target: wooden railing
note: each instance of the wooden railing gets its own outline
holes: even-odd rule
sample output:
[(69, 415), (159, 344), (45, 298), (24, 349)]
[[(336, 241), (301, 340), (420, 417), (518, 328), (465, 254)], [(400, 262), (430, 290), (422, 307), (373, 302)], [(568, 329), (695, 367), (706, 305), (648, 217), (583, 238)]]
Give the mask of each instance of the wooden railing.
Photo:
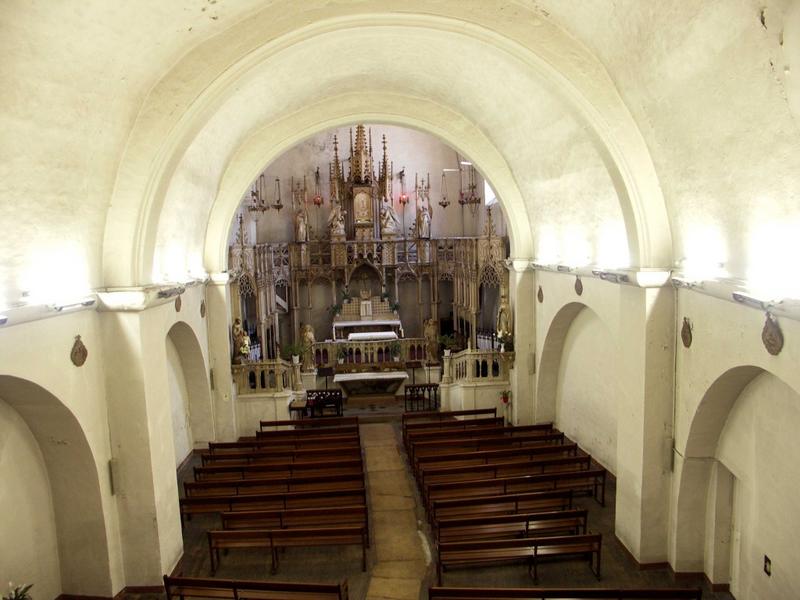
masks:
[[(320, 342), (315, 343), (312, 348), (314, 364), (318, 367), (332, 367), (338, 365), (339, 351), (343, 350), (345, 355), (342, 359), (342, 364), (361, 364), (378, 365), (386, 363), (404, 363), (408, 361), (420, 361), (424, 362), (428, 360), (424, 338), (404, 338), (397, 340)], [(395, 341), (399, 342), (400, 348), (399, 353), (394, 355), (392, 348)], [(435, 356), (434, 361), (439, 360)]]
[(291, 390), (293, 386), (293, 368), (292, 364), (281, 359), (248, 363), (233, 366), (233, 375), (239, 395), (250, 394), (280, 392), (286, 390)]
[(514, 353), (485, 350), (466, 350), (445, 358), (444, 370), (452, 382), (509, 382), (509, 371), (514, 361)]

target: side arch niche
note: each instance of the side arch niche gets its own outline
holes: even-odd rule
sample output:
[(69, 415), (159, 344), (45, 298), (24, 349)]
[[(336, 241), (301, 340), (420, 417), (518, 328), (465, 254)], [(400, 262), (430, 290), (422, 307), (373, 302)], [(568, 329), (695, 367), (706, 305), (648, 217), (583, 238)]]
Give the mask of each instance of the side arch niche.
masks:
[[(34, 464), (36, 451), (40, 452), (41, 462), (33, 466), (29, 481), (3, 494), (13, 506), (2, 506), (6, 518), (0, 526), (7, 551), (14, 552), (14, 564), (26, 573), (4, 572), (5, 580), (23, 581), (34, 573), (30, 570), (48, 559), (48, 548), (31, 548), (31, 556), (19, 555), (26, 551), (24, 541), (18, 540), (18, 536), (28, 539), (38, 535), (54, 535), (57, 549), (57, 570), (50, 568), (47, 573), (49, 581), (29, 581), (37, 585), (31, 592), (37, 597), (43, 597), (53, 591), (52, 597), (62, 594), (86, 596), (113, 596), (108, 535), (97, 465), (83, 429), (75, 416), (59, 399), (42, 387), (27, 380), (0, 374), (0, 425), (12, 439), (26, 439), (37, 446), (30, 455)], [(41, 528), (30, 531), (20, 531), (12, 537), (13, 531), (22, 522), (30, 522)], [(3, 465), (0, 459), (0, 467), (10, 467), (12, 475), (19, 470), (20, 465)], [(51, 502), (41, 497), (49, 487)], [(0, 449), (0, 455), (20, 448)], [(52, 512), (47, 514), (49, 504)]]

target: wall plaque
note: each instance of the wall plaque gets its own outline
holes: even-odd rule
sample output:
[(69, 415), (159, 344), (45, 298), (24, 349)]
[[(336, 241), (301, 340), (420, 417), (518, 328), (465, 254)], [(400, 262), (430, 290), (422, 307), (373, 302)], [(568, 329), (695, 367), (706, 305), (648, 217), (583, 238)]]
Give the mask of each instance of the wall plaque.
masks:
[(206, 314), (206, 305), (204, 300), (201, 301), (200, 310), (200, 314), (201, 318), (204, 318)]
[(178, 295), (175, 300), (174, 304), (176, 312), (180, 312), (182, 305), (181, 295)]
[(576, 292), (578, 296), (581, 296), (583, 292), (583, 285), (581, 280), (580, 277), (576, 277), (575, 286), (574, 284), (575, 289), (575, 293)]
[(543, 291), (541, 286), (539, 286), (537, 296), (539, 302), (542, 303), (543, 301)]
[(771, 313), (766, 312), (766, 320), (762, 332), (762, 342), (769, 353), (774, 356), (778, 355), (781, 351), (784, 344), (784, 340), (782, 332), (776, 319)]
[(81, 336), (77, 334), (70, 354), (70, 359), (75, 366), (80, 367), (84, 364), (88, 356), (88, 350), (81, 340)]
[(693, 340), (692, 329), (692, 325), (690, 321), (687, 317), (683, 317), (683, 324), (681, 330), (681, 337), (684, 347), (689, 348), (691, 345)]

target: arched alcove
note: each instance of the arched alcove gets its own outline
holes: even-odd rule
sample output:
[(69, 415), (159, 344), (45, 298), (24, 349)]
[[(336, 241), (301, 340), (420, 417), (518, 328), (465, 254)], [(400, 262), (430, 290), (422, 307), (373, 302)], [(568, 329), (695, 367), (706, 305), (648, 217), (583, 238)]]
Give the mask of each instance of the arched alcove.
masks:
[(714, 584), (729, 585), (735, 597), (790, 596), (800, 583), (800, 578), (790, 570), (775, 570), (770, 580), (762, 572), (764, 557), (781, 564), (796, 564), (800, 559), (790, 533), (800, 527), (795, 507), (800, 471), (796, 459), (800, 449), (796, 432), (800, 425), (800, 394), (783, 380), (759, 367), (747, 365), (733, 368), (720, 375), (707, 389), (692, 420), (679, 473), (675, 522), (675, 570), (702, 570)]
[[(38, 534), (48, 538), (48, 530), (54, 533), (60, 581), (47, 581), (31, 591), (38, 596), (55, 589), (56, 595), (113, 596), (109, 555), (109, 541), (104, 517), (106, 510), (102, 502), (98, 469), (85, 435), (75, 416), (60, 400), (43, 388), (29, 381), (15, 377), (2, 375), (0, 379), (0, 403), (5, 403), (2, 417), (10, 427), (14, 426), (15, 436), (34, 442), (38, 447), (30, 450), (40, 452), (42, 472), (31, 472), (30, 492), (45, 493), (49, 487), (52, 503), (42, 498), (27, 497), (20, 501), (25, 503), (5, 513), (8, 517), (18, 512), (23, 523), (22, 512), (28, 512), (27, 518), (45, 531), (22, 531), (18, 533), (27, 540), (37, 539)], [(49, 548), (29, 548), (25, 541), (6, 538), (14, 552), (32, 552), (29, 556), (20, 558), (36, 563), (53, 559)], [(13, 573), (4, 572), (5, 579), (16, 578)], [(36, 467), (36, 457), (29, 453), (32, 463)], [(47, 514), (49, 504), (53, 513)], [(55, 573), (50, 565), (49, 574)], [(7, 525), (13, 527), (12, 518)]]
[(180, 321), (174, 324), (168, 332), (165, 342), (167, 346), (168, 371), (173, 407), (173, 427), (176, 463), (180, 463), (188, 454), (194, 446), (203, 445), (215, 439), (214, 416), (206, 365), (200, 344), (192, 328), (186, 322)]

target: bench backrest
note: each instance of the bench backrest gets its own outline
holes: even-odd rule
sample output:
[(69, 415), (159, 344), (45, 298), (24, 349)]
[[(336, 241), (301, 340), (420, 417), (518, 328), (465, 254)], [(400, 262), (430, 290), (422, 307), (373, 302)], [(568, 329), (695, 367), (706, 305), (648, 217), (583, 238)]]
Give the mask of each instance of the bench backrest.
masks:
[(489, 464), (494, 461), (501, 462), (517, 459), (521, 461), (530, 460), (534, 457), (550, 455), (556, 456), (561, 455), (576, 455), (578, 450), (577, 444), (573, 443), (558, 444), (512, 448), (497, 450), (486, 450), (459, 452), (455, 452), (447, 454), (415, 457), (414, 464), (416, 470), (420, 470), (426, 467), (435, 465), (444, 466), (448, 463), (458, 463)]
[(412, 421), (433, 421), (433, 422), (453, 419), (457, 417), (473, 417), (483, 415), (490, 415), (496, 418), (496, 408), (487, 408), (485, 409), (477, 409), (450, 411), (426, 411), (404, 412), (402, 416), (402, 424), (404, 428), (406, 423)]
[(591, 455), (578, 455), (574, 456), (539, 457), (526, 461), (513, 461), (493, 463), (478, 465), (432, 467), (420, 470), (419, 475), (420, 482), (423, 486), (429, 482), (461, 481), (471, 479), (542, 473), (551, 468), (553, 471), (574, 469), (578, 470), (591, 468)]
[(302, 583), (271, 581), (255, 581), (211, 578), (171, 577), (165, 575), (163, 579), (167, 600), (190, 598), (222, 600), (270, 600), (275, 599), (296, 600), (348, 600), (348, 591), (346, 579), (337, 584)]
[(428, 600), (484, 600), (488, 599), (499, 600), (543, 600), (547, 599), (558, 600), (587, 599), (612, 600), (702, 600), (702, 590), (698, 588), (690, 589), (669, 588), (653, 589), (584, 588), (466, 588), (444, 587), (429, 587)]
[(362, 473), (345, 475), (337, 474), (325, 474), (310, 476), (300, 476), (281, 478), (254, 478), (234, 480), (222, 480), (184, 481), (185, 496), (236, 495), (259, 493), (259, 490), (287, 491), (345, 489), (363, 487), (364, 478)]
[(359, 472), (363, 472), (363, 459), (359, 457), (354, 459), (344, 460), (326, 460), (295, 463), (291, 462), (282, 462), (267, 464), (233, 465), (210, 465), (194, 467), (194, 477), (196, 481), (222, 479), (238, 479), (300, 476), (321, 473), (336, 473), (343, 474)]
[(556, 510), (564, 510), (572, 508), (572, 501), (573, 495), (571, 490), (553, 490), (542, 492), (534, 492), (466, 498), (434, 500), (431, 504), (431, 511), (430, 516), (434, 520), (451, 516), (455, 513), (459, 516), (470, 514), (492, 514), (524, 512), (534, 512)]
[(338, 507), (326, 507), (323, 512), (318, 508), (279, 510), (225, 512), (221, 514), (223, 529), (269, 529), (302, 526), (354, 524), (367, 523), (367, 509), (365, 505), (351, 505)]
[(201, 458), (202, 464), (251, 464), (261, 462), (279, 462), (316, 461), (334, 456), (346, 459), (360, 458), (361, 454), (361, 447), (346, 447), (335, 446), (331, 447), (317, 447), (308, 449), (288, 450), (262, 450), (235, 452), (215, 453), (201, 452)]
[(600, 550), (602, 542), (602, 534), (582, 534), (580, 535), (558, 536), (551, 536), (535, 538), (506, 539), (440, 543), (438, 547), (440, 556), (450, 552), (492, 550), (510, 548), (533, 548), (535, 552), (560, 547), (565, 549), (577, 547), (586, 547), (594, 551)]
[(292, 420), (260, 421), (259, 424), (262, 431), (267, 428), (276, 427), (292, 427), (296, 429), (311, 428), (337, 427), (358, 425), (359, 421), (357, 416), (353, 417), (330, 417)]
[(441, 439), (445, 436), (456, 435), (460, 437), (473, 438), (488, 436), (503, 435), (511, 437), (537, 431), (557, 431), (551, 422), (542, 424), (520, 426), (504, 426), (490, 425), (459, 430), (456, 432), (443, 432), (440, 430), (427, 431), (429, 430), (416, 431), (408, 435), (409, 442), (412, 442)]
[(331, 490), (322, 495), (317, 491), (309, 491), (282, 493), (233, 496), (202, 496), (179, 499), (181, 514), (186, 514), (210, 512), (228, 512), (244, 510), (258, 510), (298, 508), (304, 508), (366, 504), (366, 492), (363, 487), (358, 489), (346, 490)]

